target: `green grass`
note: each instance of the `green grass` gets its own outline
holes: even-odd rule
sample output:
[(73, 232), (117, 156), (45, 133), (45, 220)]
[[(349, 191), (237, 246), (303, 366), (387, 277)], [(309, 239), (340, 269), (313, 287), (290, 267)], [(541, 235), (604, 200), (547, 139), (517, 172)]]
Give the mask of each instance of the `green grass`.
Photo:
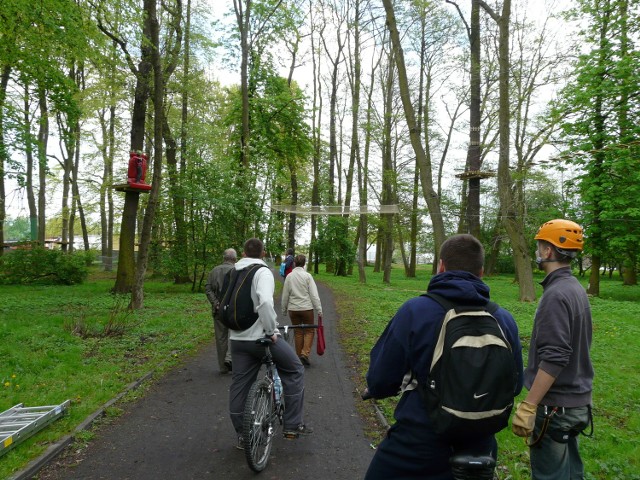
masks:
[[(0, 478), (6, 478), (38, 456), (52, 443), (73, 431), (87, 416), (124, 389), (130, 383), (152, 370), (162, 374), (212, 338), (212, 325), (209, 305), (203, 294), (191, 294), (190, 287), (149, 279), (145, 285), (145, 309), (129, 315), (125, 309), (128, 298), (113, 297), (109, 292), (114, 283), (113, 275), (94, 273), (86, 284), (74, 286), (3, 286), (0, 290), (0, 412), (20, 403), (30, 406), (58, 404), (71, 399), (69, 415), (57, 421), (0, 458)], [(595, 432), (593, 439), (582, 439), (581, 449), (590, 479), (638, 479), (640, 452), (636, 439), (640, 431), (640, 394), (637, 389), (638, 353), (640, 341), (640, 287), (623, 287), (618, 279), (603, 279), (601, 298), (593, 298), (594, 336), (592, 355), (596, 370), (594, 398)], [(419, 271), (417, 279), (405, 279), (401, 269), (393, 269), (391, 285), (383, 285), (382, 276), (367, 269), (367, 285), (359, 285), (356, 276), (342, 278), (320, 273), (318, 279), (334, 288), (341, 318), (340, 330), (347, 354), (358, 365), (357, 382), (363, 388), (370, 349), (398, 307), (406, 300), (425, 291), (430, 275), (427, 270)], [(536, 303), (519, 303), (517, 287), (509, 276), (487, 278), (494, 299), (515, 315), (526, 350)], [(501, 479), (528, 479), (527, 451), (521, 440), (506, 430), (499, 434)], [(382, 402), (383, 411), (391, 419), (396, 399)], [(126, 332), (121, 336), (99, 336), (105, 330), (115, 331), (124, 324)], [(85, 338), (71, 333), (72, 327), (91, 335)], [(83, 433), (80, 441), (89, 441), (92, 433)], [(113, 406), (108, 413), (117, 416), (121, 410)], [(133, 400), (138, 392), (126, 397)]]
[[(114, 275), (94, 273), (86, 284), (73, 286), (1, 286), (0, 291), (0, 412), (20, 403), (31, 406), (59, 404), (68, 399), (72, 402), (68, 415), (50, 425), (0, 458), (0, 478), (6, 478), (42, 453), (52, 443), (70, 433), (91, 413), (122, 391), (129, 384), (151, 371), (163, 373), (212, 338), (211, 310), (204, 294), (191, 294), (189, 285), (176, 286), (171, 283), (148, 279), (145, 284), (145, 309), (132, 313), (127, 311), (129, 296), (121, 297), (110, 295), (109, 290), (114, 284)], [(74, 328), (78, 332), (85, 332), (85, 338), (71, 332)], [(117, 335), (118, 330), (123, 328), (125, 334)]]
[[(618, 480), (640, 479), (640, 448), (637, 441), (640, 435), (640, 395), (637, 372), (640, 368), (640, 286), (623, 286), (618, 278), (602, 278), (600, 297), (591, 299), (594, 327), (592, 354), (596, 376), (594, 382), (594, 413), (595, 431), (592, 438), (581, 437), (581, 452), (587, 471), (587, 479)], [(382, 275), (367, 268), (367, 285), (358, 284), (357, 273), (347, 279), (320, 272), (316, 279), (332, 286), (341, 318), (340, 329), (347, 353), (356, 360), (358, 376), (355, 380), (360, 389), (364, 388), (369, 351), (395, 312), (404, 301), (425, 291), (430, 277), (430, 271), (425, 266), (414, 280), (405, 278), (401, 268), (393, 268), (391, 285), (383, 285)], [(510, 276), (496, 276), (484, 279), (491, 288), (492, 298), (510, 311), (517, 321), (524, 350), (525, 364), (534, 315), (537, 303), (522, 303), (518, 301), (518, 288)], [(498, 435), (500, 451), (498, 475), (500, 479), (529, 479), (528, 452), (521, 439), (513, 435), (509, 427)], [(390, 423), (397, 398), (379, 402)], [(543, 274), (537, 274), (536, 281), (542, 281)], [(537, 285), (538, 299), (543, 290)], [(525, 391), (518, 400), (524, 397)]]

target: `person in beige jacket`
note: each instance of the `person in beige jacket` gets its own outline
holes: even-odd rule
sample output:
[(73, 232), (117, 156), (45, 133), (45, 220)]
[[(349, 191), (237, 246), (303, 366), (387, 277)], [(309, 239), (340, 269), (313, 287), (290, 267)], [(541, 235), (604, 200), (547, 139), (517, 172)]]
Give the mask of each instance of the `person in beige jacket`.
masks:
[[(303, 254), (299, 254), (294, 257), (294, 268), (286, 278), (284, 284), (281, 303), (283, 315), (289, 315), (292, 325), (314, 324), (314, 309), (317, 313), (318, 318), (322, 320), (322, 308), (316, 284), (311, 274), (304, 269), (306, 258)], [(314, 328), (296, 328), (295, 333), (295, 352), (305, 366), (310, 366), (309, 357), (311, 352), (314, 336)]]

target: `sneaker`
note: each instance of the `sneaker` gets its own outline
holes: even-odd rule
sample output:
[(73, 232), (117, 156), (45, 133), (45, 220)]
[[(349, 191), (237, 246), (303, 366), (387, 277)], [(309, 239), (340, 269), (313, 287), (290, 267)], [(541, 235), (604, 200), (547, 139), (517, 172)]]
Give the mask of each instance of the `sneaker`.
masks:
[(288, 439), (297, 439), (301, 435), (309, 435), (313, 433), (313, 429), (305, 424), (301, 424), (296, 427), (292, 429), (287, 429), (285, 428), (283, 432), (283, 436)]
[(226, 361), (225, 360), (224, 365), (228, 371), (232, 371), (232, 365), (231, 361)]
[(299, 357), (303, 365), (308, 366), (310, 366), (310, 363), (308, 357), (304, 355), (302, 355)]
[(244, 450), (244, 441), (242, 436), (238, 436), (238, 441), (236, 445), (236, 448), (239, 450)]

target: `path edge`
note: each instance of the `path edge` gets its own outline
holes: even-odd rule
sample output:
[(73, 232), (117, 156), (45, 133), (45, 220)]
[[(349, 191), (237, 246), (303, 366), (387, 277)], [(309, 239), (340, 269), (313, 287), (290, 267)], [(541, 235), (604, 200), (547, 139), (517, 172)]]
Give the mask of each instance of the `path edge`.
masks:
[(45, 466), (61, 453), (66, 447), (73, 443), (77, 434), (90, 428), (96, 420), (104, 415), (107, 409), (115, 404), (128, 393), (139, 388), (143, 383), (152, 378), (155, 372), (152, 370), (137, 380), (132, 382), (126, 386), (124, 390), (86, 417), (84, 421), (77, 426), (72, 433), (63, 437), (55, 443), (48, 447), (42, 455), (28, 463), (25, 468), (15, 473), (9, 480), (26, 480), (30, 479), (34, 476)]

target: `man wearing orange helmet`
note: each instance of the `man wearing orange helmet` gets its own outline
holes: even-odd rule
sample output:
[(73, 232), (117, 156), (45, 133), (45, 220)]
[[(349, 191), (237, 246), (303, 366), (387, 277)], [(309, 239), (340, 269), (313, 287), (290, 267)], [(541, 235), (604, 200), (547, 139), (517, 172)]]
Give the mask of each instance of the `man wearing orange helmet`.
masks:
[(583, 232), (581, 227), (573, 221), (558, 219), (543, 223), (536, 235), (537, 245), (536, 260), (538, 267), (547, 274), (542, 282), (543, 292), (535, 316), (529, 351), (528, 364), (524, 376), (524, 385), (529, 391), (524, 401), (519, 404), (512, 422), (512, 429), (516, 435), (529, 438), (531, 470), (533, 480), (567, 479), (584, 479), (584, 467), (579, 453), (577, 435), (585, 430), (592, 422), (591, 414), (592, 386), (594, 373), (589, 353), (592, 339), (592, 321), (589, 301), (585, 290), (572, 274), (570, 263), (583, 248)]

